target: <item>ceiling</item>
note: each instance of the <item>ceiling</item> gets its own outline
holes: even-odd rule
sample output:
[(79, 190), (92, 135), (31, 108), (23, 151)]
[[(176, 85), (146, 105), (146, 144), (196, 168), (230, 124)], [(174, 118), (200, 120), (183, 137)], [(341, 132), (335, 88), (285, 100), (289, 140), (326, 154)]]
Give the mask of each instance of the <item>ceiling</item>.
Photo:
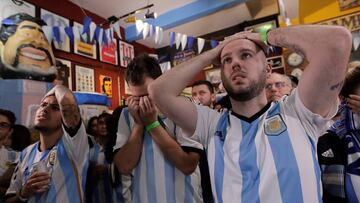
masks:
[[(120, 20), (120, 26), (126, 30), (126, 41), (135, 41), (151, 48), (161, 48), (169, 45), (170, 41), (169, 36), (169, 32), (174, 32), (197, 37), (226, 28), (236, 25), (242, 22), (260, 18), (274, 14), (279, 13), (279, 9), (277, 0), (190, 0), (110, 0), (103, 1), (95, 0), (69, 0), (74, 3), (106, 19), (111, 16), (118, 17), (143, 7), (150, 4), (155, 4), (150, 8), (150, 12), (156, 12), (159, 17), (149, 23), (153, 25), (158, 25), (164, 29), (163, 39), (161, 44), (155, 44), (154, 37), (149, 37), (143, 40), (141, 35), (136, 35), (134, 24), (127, 24), (122, 20)], [(286, 10), (290, 19), (298, 17), (298, 0), (284, 0)], [(136, 19), (144, 19), (146, 11), (136, 14)]]

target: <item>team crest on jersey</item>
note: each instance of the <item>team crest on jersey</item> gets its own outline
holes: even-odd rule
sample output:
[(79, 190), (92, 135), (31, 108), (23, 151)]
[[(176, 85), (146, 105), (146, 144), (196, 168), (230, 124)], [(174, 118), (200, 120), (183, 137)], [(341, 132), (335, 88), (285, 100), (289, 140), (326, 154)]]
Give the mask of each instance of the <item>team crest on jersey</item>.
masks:
[(276, 115), (266, 119), (265, 124), (265, 134), (269, 136), (277, 136), (286, 130), (286, 126), (280, 115)]
[(55, 163), (57, 158), (57, 150), (52, 150), (49, 155), (48, 162), (48, 164), (46, 165), (50, 166), (54, 166)]

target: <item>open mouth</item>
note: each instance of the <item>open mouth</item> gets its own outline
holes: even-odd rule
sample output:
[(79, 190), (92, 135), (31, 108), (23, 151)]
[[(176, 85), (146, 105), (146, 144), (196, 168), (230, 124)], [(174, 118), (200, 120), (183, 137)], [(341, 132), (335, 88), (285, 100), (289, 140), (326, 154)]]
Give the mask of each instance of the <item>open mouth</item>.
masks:
[(27, 58), (38, 61), (45, 61), (48, 57), (46, 52), (42, 50), (36, 48), (30, 47), (24, 47), (20, 49), (20, 55), (21, 55)]

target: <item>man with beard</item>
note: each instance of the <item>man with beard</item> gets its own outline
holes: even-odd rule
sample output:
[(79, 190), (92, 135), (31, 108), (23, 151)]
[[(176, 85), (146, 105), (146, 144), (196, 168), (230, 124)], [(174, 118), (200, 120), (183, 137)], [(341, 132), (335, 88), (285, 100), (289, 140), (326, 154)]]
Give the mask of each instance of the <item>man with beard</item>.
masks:
[(30, 79), (51, 82), (56, 78), (56, 73), (55, 60), (51, 46), (48, 42), (41, 27), (46, 24), (41, 20), (24, 13), (20, 13), (11, 16), (5, 19), (1, 22), (0, 35), (0, 77), (6, 79)]
[(34, 123), (35, 127), (40, 133), (40, 140), (22, 151), (19, 162), (16, 168), (6, 195), (8, 196), (7, 202), (18, 202), (22, 201), (35, 202), (83, 202), (84, 189), (88, 163), (88, 143), (85, 128), (81, 120), (80, 113), (75, 98), (70, 90), (63, 86), (58, 85), (48, 92), (42, 100), (39, 108), (36, 112)]
[[(337, 109), (337, 95), (340, 91), (351, 49), (351, 35), (345, 28), (336, 26), (305, 25), (274, 29), (268, 32), (265, 41), (271, 45), (286, 47), (295, 51), (305, 56), (309, 63), (303, 74), (298, 87), (286, 98), (276, 103), (269, 103), (266, 98), (265, 88), (267, 76), (271, 74), (271, 67), (266, 61), (266, 50), (260, 34), (248, 32), (242, 32), (227, 38), (215, 48), (179, 65), (166, 73), (149, 86), (150, 97), (158, 104), (159, 109), (179, 125), (185, 134), (204, 145), (207, 153), (214, 198), (216, 202), (286, 202), (321, 202), (321, 194), (320, 171), (316, 156), (316, 142), (327, 120), (335, 114)], [(232, 107), (231, 111), (219, 113), (206, 107), (196, 105), (179, 96), (181, 92), (195, 75), (216, 59), (220, 61), (222, 81), (230, 97)]]

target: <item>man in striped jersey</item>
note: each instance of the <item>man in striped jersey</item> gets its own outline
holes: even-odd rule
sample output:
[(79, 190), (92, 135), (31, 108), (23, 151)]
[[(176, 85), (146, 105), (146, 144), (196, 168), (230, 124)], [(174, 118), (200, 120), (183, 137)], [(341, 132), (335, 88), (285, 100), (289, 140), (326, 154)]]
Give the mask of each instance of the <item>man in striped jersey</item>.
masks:
[(123, 109), (119, 121), (116, 143), (114, 149), (116, 152), (114, 160), (121, 174), (128, 174), (133, 173), (132, 188), (132, 202), (136, 203), (175, 202), (181, 203), (198, 202), (202, 202), (201, 191), (201, 183), (199, 170), (197, 166), (202, 148), (201, 144), (179, 135), (183, 132), (173, 122), (161, 114), (152, 100), (148, 98), (147, 87), (151, 82), (161, 75), (161, 69), (156, 59), (146, 55), (140, 55), (134, 59), (127, 67), (125, 77), (131, 91), (132, 96), (128, 98), (128, 108)]
[[(228, 38), (218, 46), (190, 60), (179, 65), (166, 73), (149, 86), (150, 98), (154, 99), (161, 111), (167, 115), (181, 127), (184, 133), (205, 146), (207, 153), (214, 198), (216, 202), (307, 202), (312, 203), (321, 201), (320, 169), (317, 163), (316, 150), (316, 144), (318, 137), (321, 133), (320, 129), (325, 126), (326, 120), (335, 114), (337, 109), (337, 97), (343, 81), (351, 48), (351, 35), (345, 28), (334, 26), (305, 25), (274, 29), (267, 33), (267, 42), (271, 45), (286, 47), (303, 55), (309, 62), (303, 74), (298, 87), (288, 96), (277, 102), (268, 103), (265, 91), (266, 79), (271, 73), (271, 67), (266, 61), (266, 47), (259, 34), (248, 32), (241, 32)], [(230, 97), (232, 108), (230, 112), (219, 113), (204, 107), (196, 105), (178, 96), (181, 91), (192, 78), (214, 60), (220, 60), (221, 74), (223, 83)]]
[(7, 202), (19, 202), (23, 201), (34, 202), (83, 202), (85, 182), (88, 164), (88, 143), (85, 128), (81, 120), (80, 113), (75, 98), (70, 90), (63, 86), (57, 85), (45, 95), (40, 104), (39, 108), (36, 112), (34, 124), (36, 129), (40, 131), (40, 141), (35, 143), (24, 149), (21, 153), (19, 162), (14, 172), (10, 186), (7, 192), (8, 197)]

